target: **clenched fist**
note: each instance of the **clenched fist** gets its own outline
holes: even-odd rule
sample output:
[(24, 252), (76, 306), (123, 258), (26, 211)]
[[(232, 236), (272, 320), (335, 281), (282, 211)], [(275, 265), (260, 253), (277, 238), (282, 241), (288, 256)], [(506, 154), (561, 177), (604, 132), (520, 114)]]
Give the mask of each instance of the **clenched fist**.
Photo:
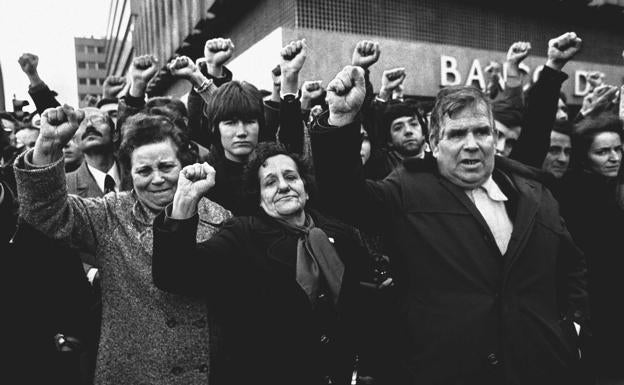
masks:
[(150, 55), (141, 55), (143, 56), (136, 57), (133, 61), (130, 70), (130, 75), (133, 82), (141, 82), (147, 84), (151, 78), (155, 75), (158, 70), (157, 64), (158, 62), (154, 56)]
[(281, 60), (280, 62), (281, 76), (287, 76), (294, 73), (298, 73), (302, 68), (307, 56), (307, 45), (305, 39), (294, 41), (292, 41), (281, 49), (280, 54)]
[(178, 180), (177, 189), (173, 200), (172, 217), (176, 219), (184, 219), (193, 216), (197, 211), (197, 206), (202, 197), (215, 185), (215, 177), (216, 173), (214, 168), (205, 162), (203, 163), (197, 163), (184, 167), (180, 172)]
[(581, 50), (582, 40), (573, 32), (569, 32), (550, 40), (549, 39), (547, 55), (548, 59), (546, 65), (557, 70), (561, 70), (565, 64), (575, 56)]
[(362, 106), (365, 96), (365, 87), (364, 70), (358, 66), (345, 66), (327, 86), (327, 95), (326, 100), (329, 107), (329, 123), (336, 126), (343, 126), (352, 122)]
[(528, 56), (531, 49), (531, 45), (530, 42), (514, 42), (510, 47), (507, 53), (507, 57), (506, 58), (507, 62), (513, 65), (517, 66)]
[(380, 46), (378, 42), (364, 40), (359, 42), (358, 42), (353, 52), (351, 65), (355, 66), (359, 66), (366, 69), (378, 61), (380, 54)]
[(124, 77), (112, 76), (108, 76), (105, 80), (103, 84), (103, 98), (116, 98), (117, 96), (126, 85), (126, 80)]
[(405, 79), (406, 75), (405, 68), (400, 67), (398, 68), (390, 69), (386, 70), (382, 73), (381, 86), (380, 90), (379, 97), (387, 101), (392, 95), (394, 91), (402, 85)]
[(83, 111), (79, 110), (75, 110), (70, 106), (65, 104), (61, 107), (51, 108), (45, 110), (41, 116), (40, 133), (35, 146), (33, 157), (33, 163), (36, 165), (44, 165), (49, 164), (61, 158), (63, 148), (73, 137), (85, 116)]
[(230, 39), (218, 38), (217, 38), (206, 41), (204, 51), (204, 60), (208, 67), (209, 71), (218, 69), (217, 73), (210, 73), (215, 76), (221, 76), (221, 67), (232, 57), (235, 46)]
[(37, 70), (39, 59), (37, 55), (29, 53), (23, 53), (18, 60), (22, 70), (26, 75), (31, 76), (37, 74)]

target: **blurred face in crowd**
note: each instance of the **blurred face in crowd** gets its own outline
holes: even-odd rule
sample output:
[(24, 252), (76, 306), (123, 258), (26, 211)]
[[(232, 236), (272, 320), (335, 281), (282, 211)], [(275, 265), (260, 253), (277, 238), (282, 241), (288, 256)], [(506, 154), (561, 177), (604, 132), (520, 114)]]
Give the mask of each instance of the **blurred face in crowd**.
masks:
[(552, 130), (550, 140), (550, 145), (542, 166), (542, 170), (549, 172), (557, 178), (561, 178), (567, 170), (570, 162), (571, 148), (571, 140), (569, 136)]
[(416, 116), (404, 116), (393, 120), (390, 126), (390, 140), (389, 144), (391, 148), (395, 150), (400, 154), (407, 157), (412, 156), (419, 155), (422, 151), (425, 140), (420, 124)]
[(556, 117), (556, 121), (560, 122), (563, 121), (567, 121), (568, 119), (568, 108), (564, 101), (561, 99), (559, 99), (557, 108)]
[(224, 151), (225, 157), (232, 161), (242, 163), (246, 162), (258, 143), (259, 127), (258, 120), (253, 119), (249, 120), (228, 120), (219, 122), (218, 126), (220, 133), (221, 141)]
[(495, 119), (495, 127), (497, 134), (496, 153), (501, 156), (508, 157), (511, 153), (515, 144), (520, 136), (521, 130), (521, 126), (509, 127), (500, 122)]
[(161, 210), (172, 201), (176, 190), (179, 173), (181, 169), (181, 163), (177, 157), (177, 149), (175, 145), (172, 141), (168, 140), (163, 142), (147, 144), (137, 148), (132, 152), (131, 159), (131, 174), (134, 190), (139, 200), (149, 208), (153, 210)]
[(106, 118), (103, 112), (96, 108), (84, 108), (85, 117), (81, 123), (74, 137), (79, 148), (85, 153), (92, 151), (96, 151), (104, 149), (112, 149), (114, 141), (116, 140), (116, 134), (113, 127), (110, 127)]
[(362, 126), (360, 131), (361, 137), (361, 148), (360, 155), (362, 160), (362, 164), (366, 164), (366, 163), (370, 157), (371, 153), (371, 144), (367, 133)]
[(304, 207), (309, 197), (306, 191), (305, 186), (294, 160), (288, 156), (281, 154), (268, 158), (260, 168), (258, 174), (260, 185), (260, 206), (269, 216), (286, 220), (291, 219), (301, 219), (305, 218)]
[(20, 130), (15, 134), (16, 142), (16, 147), (21, 150), (26, 150), (34, 147), (36, 141), (39, 135), (39, 130), (34, 129), (30, 128), (24, 128)]
[(76, 143), (75, 136), (63, 147), (64, 163), (67, 165), (77, 165), (81, 163), (83, 159), (83, 153), (78, 147)]
[(493, 120), (487, 105), (481, 103), (475, 106), (470, 106), (457, 113), (452, 117), (444, 116), (440, 123), (439, 138), (432, 138), (432, 154), (436, 157), (438, 168), (442, 176), (458, 186), (469, 189), (482, 185), (490, 176), (493, 170), (496, 142), (496, 133), (493, 126)]
[(586, 166), (589, 170), (601, 175), (608, 177), (615, 177), (617, 176), (622, 159), (622, 144), (620, 136), (618, 134), (611, 132), (603, 132), (596, 135), (588, 151), (587, 163)]
[(15, 123), (9, 120), (5, 119), (1, 119), (1, 121), (3, 129), (8, 136), (9, 140), (9, 144), (13, 146), (17, 146), (16, 145), (15, 131), (17, 127)]

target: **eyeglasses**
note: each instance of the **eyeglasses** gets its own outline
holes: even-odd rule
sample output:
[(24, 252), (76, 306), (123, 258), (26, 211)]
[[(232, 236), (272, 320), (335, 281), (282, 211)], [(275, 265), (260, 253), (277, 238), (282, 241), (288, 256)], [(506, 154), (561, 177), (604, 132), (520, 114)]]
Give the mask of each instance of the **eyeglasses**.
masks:
[(104, 124), (108, 124), (107, 120), (104, 116), (98, 115), (94, 115), (84, 119), (81, 124), (82, 125), (89, 126), (87, 125), (95, 126), (99, 126)]

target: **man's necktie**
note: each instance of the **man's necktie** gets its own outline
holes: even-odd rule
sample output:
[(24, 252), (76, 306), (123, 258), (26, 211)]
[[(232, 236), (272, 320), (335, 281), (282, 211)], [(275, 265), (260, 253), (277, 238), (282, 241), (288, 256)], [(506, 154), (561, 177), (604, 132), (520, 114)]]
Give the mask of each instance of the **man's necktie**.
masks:
[(114, 192), (116, 183), (115, 182), (111, 175), (107, 174), (105, 178), (104, 187), (104, 193), (106, 194), (110, 192)]

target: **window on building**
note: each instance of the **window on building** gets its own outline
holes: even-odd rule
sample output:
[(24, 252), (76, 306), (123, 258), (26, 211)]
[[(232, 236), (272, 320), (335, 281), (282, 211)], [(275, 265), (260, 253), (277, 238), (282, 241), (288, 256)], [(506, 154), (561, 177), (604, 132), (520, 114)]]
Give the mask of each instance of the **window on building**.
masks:
[(86, 69), (86, 62), (80, 61), (78, 63), (78, 68), (84, 69), (85, 67)]
[(87, 83), (87, 79), (85, 78), (79, 78), (79, 84), (84, 85), (88, 84)]
[(90, 78), (89, 80), (89, 84), (94, 85), (98, 85), (98, 79), (96, 78)]
[(97, 47), (97, 53), (99, 54), (103, 54), (104, 52), (104, 47)]
[(100, 84), (102, 84), (103, 85), (105, 81), (105, 78), (100, 78)]
[(76, 45), (76, 52), (84, 52), (85, 50), (85, 46), (81, 44), (77, 44), (79, 45)]
[(99, 62), (98, 64), (98, 68), (101, 70), (105, 70), (106, 68), (106, 63), (104, 62)]
[(96, 48), (93, 46), (87, 46), (87, 53), (94, 53), (96, 52)]
[(87, 62), (87, 68), (90, 69), (97, 69), (96, 67), (96, 63), (94, 62)]

